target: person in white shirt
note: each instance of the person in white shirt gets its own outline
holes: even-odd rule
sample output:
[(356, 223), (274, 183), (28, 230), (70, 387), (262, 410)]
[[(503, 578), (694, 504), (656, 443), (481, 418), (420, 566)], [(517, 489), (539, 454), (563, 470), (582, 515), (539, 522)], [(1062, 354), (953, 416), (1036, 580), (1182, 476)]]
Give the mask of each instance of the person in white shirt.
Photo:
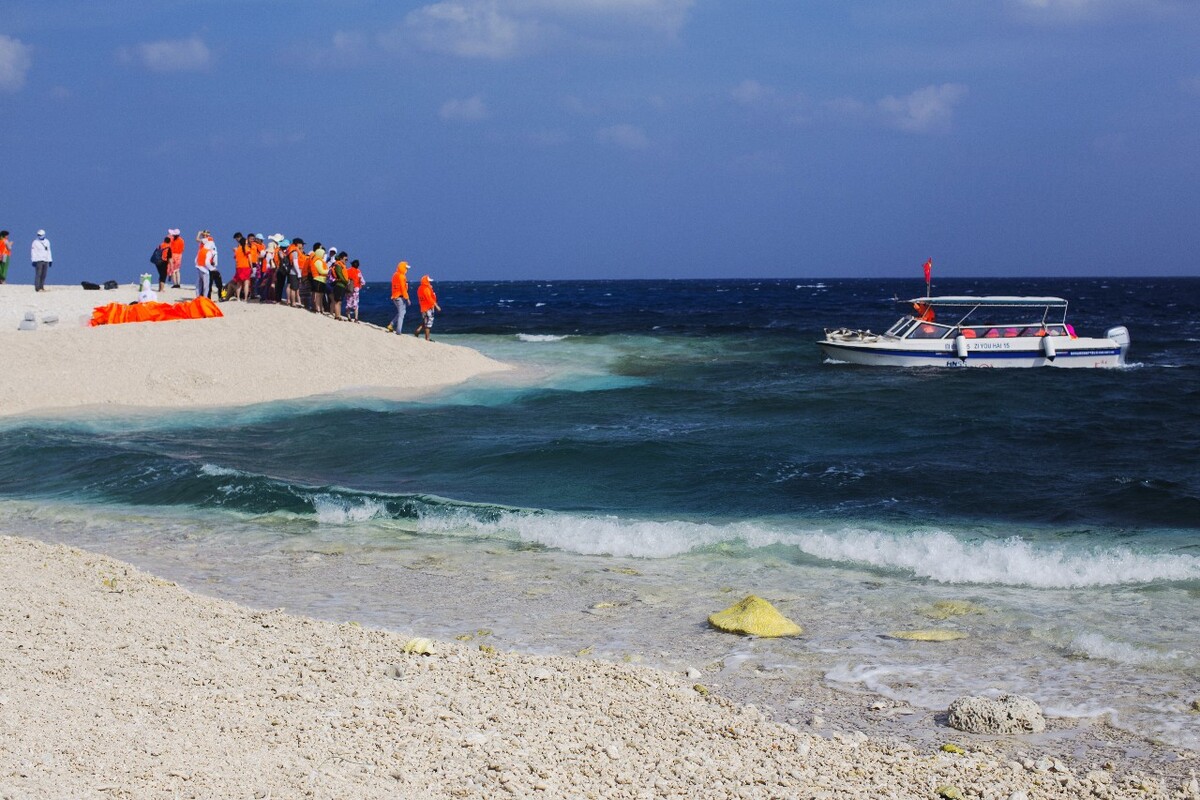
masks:
[(201, 231), (197, 236), (198, 248), (196, 266), (198, 275), (197, 279), (196, 292), (196, 297), (207, 297), (210, 292), (210, 271), (217, 267), (217, 252), (211, 234), (207, 231)]
[(52, 258), (51, 245), (45, 234), (44, 230), (38, 229), (37, 236), (33, 241), (31, 247), (31, 259), (35, 274), (35, 291), (44, 291), (44, 287), (48, 269), (52, 264)]

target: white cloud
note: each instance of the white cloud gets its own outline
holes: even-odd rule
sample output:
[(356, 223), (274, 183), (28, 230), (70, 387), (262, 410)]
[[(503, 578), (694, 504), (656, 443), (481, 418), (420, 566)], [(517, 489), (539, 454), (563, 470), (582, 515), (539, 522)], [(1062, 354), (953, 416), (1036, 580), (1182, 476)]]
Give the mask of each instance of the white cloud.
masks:
[(926, 86), (903, 97), (890, 96), (878, 101), (877, 107), (886, 124), (908, 132), (919, 133), (932, 132), (947, 129), (951, 121), (954, 106), (967, 95), (967, 87), (961, 84), (947, 83), (948, 84)]
[(731, 91), (731, 95), (736, 102), (749, 106), (758, 106), (768, 102), (776, 96), (775, 90), (754, 80), (746, 79)]
[(445, 121), (476, 122), (488, 118), (488, 110), (479, 94), (465, 99), (452, 99), (445, 102), (439, 110), (439, 117)]
[(24, 86), (26, 76), (32, 64), (31, 47), (14, 38), (0, 34), (0, 91), (17, 91)]
[(177, 40), (165, 40), (143, 43), (131, 48), (123, 48), (118, 51), (119, 58), (126, 63), (137, 63), (155, 72), (196, 71), (207, 69), (211, 64), (212, 58), (211, 53), (205, 42), (196, 36), (187, 39)]
[(811, 122), (808, 98), (803, 93), (782, 91), (772, 86), (765, 85), (756, 80), (748, 79), (743, 81), (730, 91), (730, 96), (734, 102), (758, 114), (764, 114), (777, 117), (788, 124), (797, 125), (806, 125)]
[(563, 17), (605, 19), (610, 21), (674, 34), (678, 32), (686, 22), (694, 0), (507, 0), (507, 4), (516, 12), (541, 13), (555, 14)]
[(426, 50), (467, 58), (504, 59), (525, 55), (552, 44), (605, 41), (615, 36), (622, 38), (621, 31), (640, 30), (674, 37), (685, 23), (694, 0), (443, 0), (409, 12), (399, 28), (380, 37), (385, 46), (401, 49), (413, 44)]
[(538, 38), (538, 25), (536, 21), (520, 20), (502, 13), (498, 3), (478, 0), (452, 1), (429, 5), (411, 12), (405, 18), (406, 28), (424, 48), (434, 51), (467, 58), (505, 59), (521, 53)]
[(1008, 0), (1022, 18), (1034, 22), (1078, 22), (1102, 19), (1111, 15), (1125, 12), (1148, 13), (1158, 13), (1169, 8), (1172, 2), (1161, 0)]
[(646, 150), (650, 145), (650, 141), (642, 129), (634, 125), (622, 123), (601, 129), (596, 134), (597, 141), (606, 144), (611, 144), (629, 150)]

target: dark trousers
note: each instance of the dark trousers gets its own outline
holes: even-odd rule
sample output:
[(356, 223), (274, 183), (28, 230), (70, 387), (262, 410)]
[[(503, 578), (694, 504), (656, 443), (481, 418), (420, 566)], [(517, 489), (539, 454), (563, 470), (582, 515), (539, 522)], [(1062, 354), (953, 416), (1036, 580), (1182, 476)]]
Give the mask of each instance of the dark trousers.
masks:
[(221, 300), (224, 286), (220, 272), (215, 268), (210, 268), (210, 280), (207, 293), (208, 298), (211, 299), (213, 289), (215, 288), (219, 302)]
[(46, 261), (33, 262), (33, 266), (35, 273), (35, 291), (43, 291), (47, 274), (50, 263)]

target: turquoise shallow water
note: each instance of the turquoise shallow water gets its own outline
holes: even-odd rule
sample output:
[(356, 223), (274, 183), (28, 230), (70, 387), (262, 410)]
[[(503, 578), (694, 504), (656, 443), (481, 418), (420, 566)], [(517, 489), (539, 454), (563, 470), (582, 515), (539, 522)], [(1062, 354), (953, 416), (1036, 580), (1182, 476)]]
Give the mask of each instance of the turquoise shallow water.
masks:
[[(967, 691), (1019, 691), (1064, 717), (1106, 715), (1131, 731), (1200, 749), (1200, 722), (1186, 709), (1199, 693), (1194, 619), (1200, 599), (1200, 414), (1200, 324), (1195, 323), (1200, 280), (954, 285), (945, 292), (1063, 294), (1081, 309), (1075, 325), (1087, 334), (1123, 322), (1135, 339), (1130, 368), (1114, 371), (901, 371), (826, 364), (813, 345), (822, 326), (888, 326), (905, 284), (815, 281), (442, 285), (444, 337), (522, 366), (515, 377), (473, 384), (417, 403), (327, 399), (260, 408), (89, 421), (9, 420), (0, 425), (0, 509), (7, 531), (61, 540), (110, 552), (196, 587), (252, 603), (442, 636), (486, 634), (497, 645), (699, 667), (718, 680), (762, 679), (772, 702), (785, 710), (795, 689), (814, 677), (839, 690), (880, 694), (935, 710)], [(750, 591), (769, 598), (807, 628), (803, 638), (784, 641), (741, 640), (709, 632), (703, 618)], [(888, 632), (934, 626), (964, 631), (970, 638), (936, 646), (897, 641)], [(931, 602), (969, 600), (982, 612), (937, 622), (927, 616)]]

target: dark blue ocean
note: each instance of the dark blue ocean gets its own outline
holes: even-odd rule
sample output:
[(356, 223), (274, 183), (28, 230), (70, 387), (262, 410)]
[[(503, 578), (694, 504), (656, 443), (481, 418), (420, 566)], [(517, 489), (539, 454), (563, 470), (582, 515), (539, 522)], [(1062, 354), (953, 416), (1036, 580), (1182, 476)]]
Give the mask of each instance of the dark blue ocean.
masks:
[[(714, 683), (738, 687), (786, 716), (792, 686), (812, 681), (936, 710), (966, 691), (1018, 691), (1065, 718), (1103, 717), (1138, 734), (1200, 748), (1200, 722), (1186, 710), (1198, 691), (1200, 584), (1200, 279), (939, 280), (934, 293), (1057, 295), (1071, 301), (1069, 319), (1083, 336), (1123, 323), (1133, 337), (1128, 366), (1121, 369), (904, 370), (826, 363), (814, 343), (826, 326), (885, 330), (925, 288), (916, 280), (573, 281), (440, 283), (436, 340), (477, 349), (518, 369), (412, 402), (331, 396), (264, 407), (89, 420), (9, 419), (0, 428), (0, 507), (8, 530), (103, 550), (207, 592), (258, 605), (444, 637), (488, 636), (499, 646), (699, 668)], [(767, 597), (807, 630), (798, 640), (741, 640), (708, 631), (704, 618), (751, 592)], [(936, 645), (901, 641), (889, 633), (922, 628), (952, 628), (968, 638)], [(382, 282), (363, 292), (363, 319), (383, 326), (391, 307)], [(970, 603), (971, 613), (946, 615), (944, 599)]]

